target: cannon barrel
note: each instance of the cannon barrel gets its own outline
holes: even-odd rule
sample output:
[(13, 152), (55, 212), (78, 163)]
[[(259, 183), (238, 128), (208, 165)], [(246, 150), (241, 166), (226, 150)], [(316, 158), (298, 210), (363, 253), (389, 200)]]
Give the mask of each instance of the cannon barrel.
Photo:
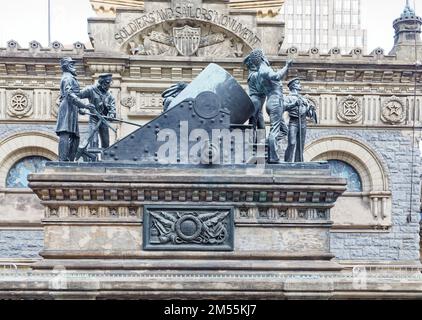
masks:
[[(235, 129), (242, 130), (242, 135), (243, 150), (249, 150), (249, 127), (243, 125), (253, 114), (254, 108), (251, 100), (244, 90), (234, 78), (222, 68), (215, 64), (211, 64), (206, 68), (181, 92), (170, 103), (166, 111), (130, 134), (103, 151), (102, 161), (127, 162), (142, 164), (194, 164), (245, 163), (249, 160), (249, 153), (241, 151), (236, 157), (234, 153), (239, 149), (232, 146), (236, 139), (232, 139), (231, 130)], [(224, 141), (231, 141), (229, 145)], [(228, 146), (228, 150), (224, 149)]]
[(171, 102), (168, 109), (171, 109), (186, 99), (194, 99), (203, 92), (210, 91), (216, 94), (220, 100), (221, 107), (230, 110), (230, 122), (233, 124), (243, 124), (253, 115), (254, 107), (252, 102), (248, 95), (238, 82), (224, 69), (216, 64), (210, 64)]

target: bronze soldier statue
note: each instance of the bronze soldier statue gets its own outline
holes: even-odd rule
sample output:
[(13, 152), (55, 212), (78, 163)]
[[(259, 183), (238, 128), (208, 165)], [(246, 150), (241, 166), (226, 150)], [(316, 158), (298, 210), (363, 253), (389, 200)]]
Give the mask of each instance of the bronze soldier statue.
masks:
[(95, 107), (90, 104), (86, 105), (79, 97), (80, 87), (76, 77), (75, 61), (70, 57), (64, 57), (60, 62), (63, 73), (60, 86), (60, 104), (57, 119), (56, 132), (59, 137), (59, 145), (58, 149), (59, 157), (59, 161), (74, 161), (76, 153), (78, 148), (79, 142), (78, 111), (85, 109), (91, 109)]
[(280, 82), (287, 73), (289, 67), (292, 63), (292, 59), (287, 61), (285, 67), (275, 72), (271, 67), (268, 60), (261, 49), (255, 49), (250, 54), (251, 63), (257, 68), (257, 81), (258, 85), (263, 91), (267, 99), (266, 104), (266, 110), (270, 117), (270, 131), (268, 137), (268, 143), (269, 163), (280, 163), (281, 161), (277, 152), (279, 142), (283, 137), (287, 136), (288, 130), (283, 118), (284, 111), (282, 88)]
[(295, 78), (289, 81), (288, 85), (290, 92), (290, 94), (284, 98), (285, 107), (290, 116), (288, 138), (288, 146), (285, 153), (285, 162), (303, 162), (303, 156), (307, 125), (307, 118), (311, 119), (317, 124), (317, 116), (315, 106), (307, 99), (300, 94), (301, 88), (300, 78)]
[(249, 95), (252, 102), (254, 106), (254, 112), (253, 116), (249, 120), (249, 124), (252, 125), (254, 130), (260, 129), (265, 131), (265, 123), (262, 111), (263, 104), (264, 106), (266, 96), (263, 90), (258, 84), (258, 76), (257, 67), (252, 63), (250, 54), (244, 59), (244, 63), (247, 67), (249, 71), (248, 80), (247, 80), (249, 91)]
[(101, 142), (101, 148), (108, 148), (110, 143), (109, 130), (109, 125), (107, 121), (101, 121), (100, 116), (113, 119), (116, 118), (116, 114), (115, 99), (109, 90), (112, 82), (112, 74), (107, 73), (99, 75), (97, 84), (85, 88), (80, 92), (79, 97), (82, 99), (86, 98), (95, 107), (94, 114), (91, 113), (89, 117), (89, 128), (88, 139), (83, 143), (81, 147), (87, 147), (83, 145), (88, 143), (90, 148), (99, 148), (99, 137)]

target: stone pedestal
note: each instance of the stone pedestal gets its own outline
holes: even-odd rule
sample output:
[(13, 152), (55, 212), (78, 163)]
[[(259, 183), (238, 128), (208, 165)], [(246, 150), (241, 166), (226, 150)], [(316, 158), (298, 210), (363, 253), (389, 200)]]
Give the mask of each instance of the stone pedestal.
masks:
[(122, 270), (211, 271), (263, 272), (276, 271), (334, 271), (342, 268), (332, 260), (333, 256), (330, 252), (330, 211), (339, 195), (345, 191), (346, 180), (330, 176), (327, 163), (312, 163), (271, 165), (261, 169), (251, 166), (206, 166), (202, 167), (182, 166), (135, 166), (120, 164), (105, 164), (49, 163), (44, 173), (30, 175), (30, 186), (38, 196), (45, 208), (45, 217), (43, 221), (45, 240), (44, 250), (40, 253), (44, 259), (33, 267), (49, 269), (61, 266), (67, 269)]

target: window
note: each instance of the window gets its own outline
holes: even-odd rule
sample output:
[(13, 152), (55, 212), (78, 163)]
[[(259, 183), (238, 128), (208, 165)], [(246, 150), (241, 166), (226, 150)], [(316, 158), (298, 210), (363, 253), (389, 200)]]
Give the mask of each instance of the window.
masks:
[(350, 11), (350, 0), (347, 0), (343, 2), (343, 10), (346, 11)]
[(337, 177), (346, 178), (348, 182), (347, 185), (347, 191), (352, 192), (362, 192), (362, 184), (361, 179), (358, 172), (350, 165), (343, 161), (339, 160), (327, 160), (330, 167), (332, 175)]
[(353, 26), (357, 26), (359, 23), (359, 16), (357, 14), (353, 14), (352, 17), (352, 24)]
[(27, 176), (28, 174), (42, 171), (45, 166), (45, 164), (49, 159), (39, 156), (29, 156), (31, 157), (26, 157), (20, 160), (14, 164), (8, 173), (6, 180), (6, 187), (13, 188), (27, 188), (28, 186)]
[(310, 13), (311, 15), (311, 7), (312, 6), (308, 5), (306, 7), (305, 5), (304, 12), (304, 13), (309, 15)]
[(291, 44), (293, 41), (293, 35), (291, 34), (287, 34), (287, 43)]
[(310, 29), (311, 27), (311, 21), (310, 19), (306, 19), (305, 21), (304, 19), (304, 28), (306, 29)]
[(304, 37), (304, 43), (306, 44), (310, 44), (311, 40), (310, 39), (310, 35), (309, 34), (305, 34)]
[(344, 25), (348, 26), (349, 24), (350, 26), (350, 15), (346, 14), (343, 16), (343, 21)]
[(335, 24), (339, 26), (341, 25), (341, 14), (336, 14), (335, 17)]
[(287, 8), (288, 14), (293, 14), (293, 5), (288, 5)]

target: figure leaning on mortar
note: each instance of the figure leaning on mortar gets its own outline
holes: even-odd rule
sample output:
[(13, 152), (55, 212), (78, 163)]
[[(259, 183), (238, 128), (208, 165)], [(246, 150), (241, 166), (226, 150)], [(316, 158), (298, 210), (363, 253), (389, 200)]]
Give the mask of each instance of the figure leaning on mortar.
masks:
[(162, 95), (163, 101), (163, 112), (167, 111), (169, 106), (174, 99), (175, 98), (186, 88), (188, 84), (184, 82), (179, 82), (162, 92), (161, 97)]
[(59, 156), (59, 161), (74, 161), (79, 143), (79, 137), (78, 114), (81, 109), (92, 109), (95, 107), (91, 104), (86, 105), (79, 97), (80, 91), (80, 87), (76, 77), (75, 61), (70, 57), (64, 57), (60, 62), (63, 73), (60, 86), (60, 104), (57, 119), (56, 132), (59, 137), (59, 146), (58, 150)]
[(251, 55), (249, 55), (244, 59), (244, 63), (247, 67), (249, 71), (248, 80), (247, 80), (249, 91), (249, 95), (252, 102), (254, 106), (254, 113), (248, 123), (252, 125), (254, 130), (260, 129), (265, 131), (265, 123), (262, 110), (263, 104), (264, 106), (266, 96), (263, 90), (258, 83), (258, 69), (256, 65), (251, 61)]
[(277, 152), (279, 142), (283, 137), (287, 136), (288, 130), (285, 122), (283, 118), (284, 111), (282, 88), (280, 82), (287, 73), (289, 67), (292, 63), (292, 60), (288, 60), (285, 65), (281, 70), (275, 71), (271, 68), (268, 60), (261, 49), (255, 49), (250, 54), (251, 63), (257, 68), (257, 84), (264, 92), (267, 99), (266, 104), (266, 110), (270, 118), (270, 131), (268, 137), (268, 143), (269, 163), (280, 163), (281, 161)]
[(108, 148), (110, 143), (109, 126), (107, 121), (101, 121), (100, 116), (116, 119), (116, 114), (115, 99), (109, 90), (112, 82), (112, 74), (107, 73), (99, 75), (97, 84), (85, 88), (80, 92), (79, 97), (82, 99), (87, 98), (91, 104), (95, 106), (94, 114), (90, 114), (89, 119), (89, 131), (88, 136), (89, 138), (87, 142), (91, 148), (99, 148), (99, 139), (101, 142), (101, 148)]
[(315, 106), (307, 99), (300, 94), (301, 88), (300, 78), (295, 78), (289, 81), (288, 86), (290, 94), (284, 98), (285, 107), (290, 116), (288, 138), (288, 146), (285, 153), (285, 162), (303, 162), (303, 156), (307, 125), (307, 118), (311, 119), (317, 124), (317, 116)]

